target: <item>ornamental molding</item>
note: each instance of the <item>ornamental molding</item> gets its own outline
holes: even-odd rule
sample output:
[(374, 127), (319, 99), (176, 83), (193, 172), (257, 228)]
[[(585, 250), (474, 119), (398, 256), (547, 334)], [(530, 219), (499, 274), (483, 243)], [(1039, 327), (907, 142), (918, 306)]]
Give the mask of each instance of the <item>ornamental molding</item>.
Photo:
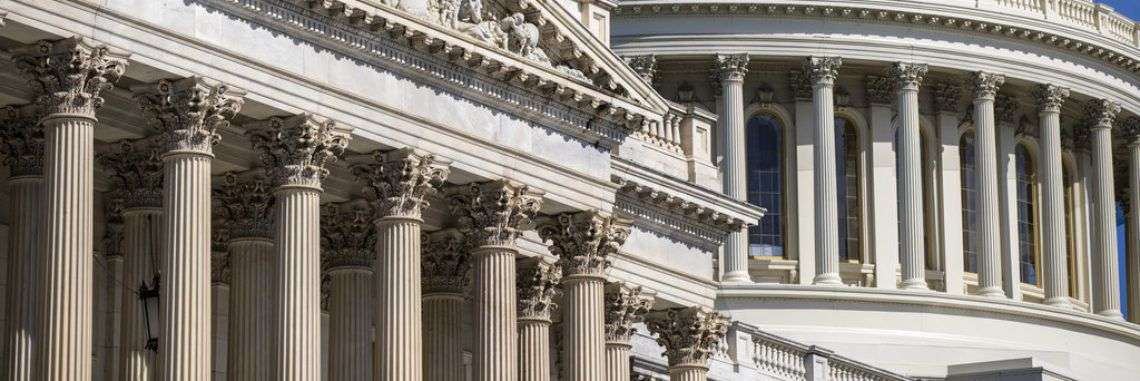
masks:
[(339, 268), (355, 268), (372, 269), (375, 255), (377, 237), (372, 217), (373, 212), (366, 201), (359, 199), (340, 203), (328, 203), (320, 206), (320, 239), (322, 268), (326, 271), (333, 271)]
[(352, 172), (360, 182), (364, 182), (364, 191), (373, 203), (374, 219), (378, 220), (387, 217), (402, 217), (420, 219), (423, 211), (429, 207), (428, 197), (435, 194), (445, 182), (450, 172), (450, 160), (414, 148), (402, 148), (386, 152), (378, 151), (350, 158), (353, 162), (350, 166)]
[[(621, 74), (620, 60), (609, 58), (605, 48), (579, 49), (578, 44), (589, 36), (568, 37), (565, 22), (553, 20), (564, 16), (547, 10), (544, 3), (526, 0), (511, 2), (513, 11), (497, 23), (503, 34), (517, 36), (492, 36), (498, 45), (447, 25), (433, 22), (425, 9), (417, 16), (390, 4), (362, 4), (359, 0), (335, 1), (306, 1), (307, 6), (280, 0), (191, 0), (277, 30), (287, 31), (294, 37), (307, 37), (310, 42), (383, 68), (423, 79), (484, 104), (556, 128), (572, 136), (614, 143), (649, 121), (660, 119), (665, 109), (665, 101), (646, 84), (636, 83), (638, 97), (631, 97), (627, 86), (638, 79), (636, 73)], [(520, 55), (519, 45), (530, 45), (534, 40), (535, 27), (545, 50), (553, 43), (559, 55), (577, 67), (561, 69)], [(576, 78), (577, 70), (601, 85)]]
[(626, 177), (614, 175), (611, 180), (619, 186), (618, 195), (656, 207), (667, 213), (718, 231), (722, 234), (738, 231), (744, 227), (751, 224), (739, 218), (735, 218), (724, 213), (713, 210), (651, 186)]
[(43, 172), (44, 139), (43, 126), (39, 122), (42, 116), (41, 108), (34, 104), (19, 106), (6, 106), (0, 109), (0, 154), (4, 154), (4, 164), (9, 167), (10, 177), (29, 176), (42, 176)]
[(537, 320), (549, 322), (555, 313), (562, 275), (560, 266), (548, 263), (537, 257), (533, 257), (519, 260), (517, 264), (517, 300), (518, 306), (517, 315), (519, 320)]
[[(794, 4), (736, 3), (720, 3), (674, 4), (623, 4), (614, 9), (613, 17), (654, 17), (664, 15), (691, 16), (737, 16), (746, 15), (779, 18), (811, 18), (860, 20), (882, 23), (917, 25), (940, 29), (973, 32), (1032, 42), (1088, 56), (1135, 73), (1140, 73), (1140, 58), (1096, 42), (1081, 38), (1066, 36), (1038, 28), (995, 21), (971, 19), (958, 12), (951, 16), (931, 12), (911, 11), (854, 6), (823, 6)], [(1081, 26), (1095, 30), (1096, 26)], [(1068, 27), (1058, 23), (1057, 27)], [(1130, 42), (1135, 47), (1138, 42)]]

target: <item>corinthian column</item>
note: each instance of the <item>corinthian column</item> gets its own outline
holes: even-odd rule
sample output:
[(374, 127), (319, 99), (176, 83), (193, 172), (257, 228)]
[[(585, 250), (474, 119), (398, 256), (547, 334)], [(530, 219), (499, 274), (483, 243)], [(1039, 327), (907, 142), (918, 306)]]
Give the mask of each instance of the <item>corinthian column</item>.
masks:
[(551, 315), (556, 306), (554, 299), (558, 291), (558, 285), (562, 273), (559, 267), (544, 262), (538, 258), (528, 258), (518, 263), (518, 336), (519, 344), (518, 367), (519, 381), (548, 381), (551, 377), (551, 344), (550, 337)]
[(35, 106), (7, 107), (0, 110), (0, 148), (3, 152), (5, 164), (10, 168), (8, 183), (8, 224), (9, 228), (8, 243), (7, 294), (3, 296), (7, 309), (6, 330), (0, 332), (0, 345), (4, 346), (6, 357), (0, 360), (0, 375), (4, 380), (21, 381), (31, 381), (33, 373), (33, 356), (38, 312), (36, 308), (39, 276), (38, 272), (42, 258), (38, 245), (41, 231), (41, 211), (43, 204), (43, 131), (39, 123)]
[(1122, 319), (1120, 308), (1118, 257), (1115, 218), (1116, 214), (1115, 189), (1113, 175), (1111, 128), (1120, 109), (1120, 104), (1109, 100), (1093, 100), (1087, 106), (1092, 124), (1090, 128), (1091, 153), (1093, 164), (1093, 184), (1092, 188), (1093, 208), (1092, 214), (1094, 247), (1101, 251), (1093, 254), (1094, 274), (1094, 293), (1093, 304), (1095, 313), (1113, 319)]
[(839, 274), (838, 231), (838, 211), (833, 86), (843, 61), (838, 57), (809, 57), (805, 63), (805, 71), (809, 73), (812, 81), (815, 126), (814, 137), (815, 228), (816, 248), (815, 256), (816, 266), (816, 273), (813, 283), (824, 285), (841, 285), (842, 281)]
[(1004, 82), (1004, 76), (997, 74), (977, 72), (974, 77), (975, 91), (973, 103), (973, 114), (975, 133), (975, 161), (978, 184), (978, 225), (976, 229), (978, 235), (977, 254), (979, 287), (978, 292), (981, 296), (1000, 298), (1005, 296), (1002, 286), (1001, 263), (1001, 250), (999, 216), (998, 189), (995, 117), (994, 104), (997, 91)]
[[(109, 173), (113, 191), (123, 196), (123, 237), (124, 275), (121, 281), (124, 286), (138, 292), (144, 287), (153, 287), (157, 273), (157, 254), (162, 241), (162, 206), (163, 164), (159, 156), (161, 147), (152, 139), (140, 140), (124, 140), (111, 145), (112, 149), (98, 157), (98, 163)], [(143, 309), (140, 298), (132, 293), (122, 299), (122, 310), (120, 350), (120, 379), (128, 381), (144, 381), (153, 379), (155, 369), (153, 348), (147, 348), (149, 338)]]
[(901, 262), (903, 279), (902, 289), (923, 290), (928, 289), (925, 277), (925, 252), (922, 183), (922, 170), (918, 95), (920, 85), (928, 69), (925, 64), (896, 63), (889, 72), (898, 80), (898, 102), (899, 128), (898, 133), (900, 198), (901, 202), (900, 219)]
[(319, 242), (321, 181), (329, 173), (325, 166), (342, 154), (348, 143), (349, 133), (338, 128), (334, 122), (308, 114), (286, 117), (276, 117), (246, 125), (253, 148), (258, 152), (274, 186), (275, 208), (275, 234), (277, 266), (277, 314), (275, 335), (276, 379), (288, 381), (307, 381), (320, 379), (321, 370), (320, 249)]
[(1042, 238), (1044, 263), (1044, 287), (1046, 304), (1064, 308), (1071, 308), (1068, 292), (1069, 288), (1068, 278), (1067, 253), (1065, 222), (1065, 209), (1063, 193), (1060, 124), (1061, 105), (1069, 95), (1069, 89), (1052, 85), (1039, 85), (1034, 94), (1038, 101), (1040, 126), (1040, 163), (1038, 171), (1041, 175), (1041, 195), (1042, 203), (1041, 212), (1043, 220)]
[(543, 219), (538, 228), (539, 235), (545, 240), (551, 241), (550, 251), (558, 257), (563, 272), (562, 284), (564, 292), (563, 335), (565, 349), (565, 379), (578, 381), (601, 380), (605, 372), (605, 335), (604, 302), (605, 271), (609, 263), (606, 257), (618, 251), (630, 233), (629, 221), (604, 216), (596, 211), (566, 213)]
[[(723, 106), (722, 116), (724, 158), (721, 166), (723, 170), (724, 194), (738, 201), (747, 201), (747, 190), (745, 132), (742, 85), (748, 69), (749, 59), (748, 54), (721, 55), (717, 54), (716, 59), (719, 79), (721, 83)], [(725, 242), (724, 259), (725, 257), (724, 282), (751, 282), (748, 267), (749, 248), (747, 230), (732, 232)]]
[(652, 306), (654, 301), (651, 293), (643, 291), (641, 287), (634, 286), (623, 283), (612, 282), (606, 284), (605, 299), (606, 362), (605, 381), (629, 381), (631, 374), (630, 358), (632, 346), (630, 341), (632, 336), (636, 331), (632, 324), (640, 322)]
[(665, 354), (668, 360), (670, 381), (707, 381), (708, 361), (718, 344), (723, 339), (727, 332), (728, 319), (716, 312), (703, 307), (688, 307), (686, 308), (674, 308), (650, 312), (646, 317), (647, 328), (658, 336), (657, 343), (665, 348)]
[(542, 192), (508, 180), (497, 180), (454, 187), (448, 191), (453, 214), (459, 216), (460, 227), (472, 247), (471, 258), (473, 273), (472, 287), (475, 337), (473, 345), (474, 379), (478, 381), (517, 381), (517, 311), (515, 285), (515, 258), (518, 252), (516, 241), (540, 207)]
[(160, 380), (203, 380), (208, 378), (212, 369), (210, 363), (210, 338), (209, 323), (211, 315), (210, 294), (211, 223), (210, 176), (213, 144), (220, 138), (216, 131), (228, 125), (228, 119), (236, 114), (242, 105), (241, 92), (201, 77), (165, 80), (132, 88), (143, 110), (152, 116), (165, 144), (162, 155), (164, 164), (163, 187), (164, 244), (159, 268), (163, 278), (160, 283), (160, 335), (158, 355)]
[(269, 192), (269, 180), (259, 172), (255, 171), (241, 174), (229, 172), (220, 176), (213, 191), (214, 208), (228, 236), (225, 242), (231, 271), (229, 317), (229, 331), (227, 375), (231, 381), (255, 381), (268, 380), (273, 377), (274, 359), (272, 348), (273, 322), (275, 318), (275, 265), (272, 236), (272, 210), (274, 199)]
[(424, 379), (430, 381), (466, 381), (463, 363), (463, 344), (465, 340), (464, 318), (469, 312), (465, 302), (470, 267), (465, 238), (462, 234), (452, 228), (430, 234), (423, 238), (424, 243), (422, 269), (424, 359), (423, 363)]
[(34, 335), (42, 345), (36, 349), (36, 377), (59, 381), (90, 380), (92, 375), (92, 315), (93, 189), (94, 131), (96, 109), (104, 103), (99, 93), (112, 87), (126, 69), (126, 56), (79, 37), (52, 41), (46, 40), (12, 49), (12, 55), (17, 67), (32, 83), (37, 105), (43, 113), (41, 121), (44, 136), (42, 234), (38, 247), (43, 259), (39, 273), (44, 278), (37, 280), (42, 293), (38, 295), (39, 319), (38, 334)]
[(376, 152), (365, 163), (353, 165), (353, 173), (367, 184), (366, 191), (371, 192), (377, 201), (374, 217), (376, 228), (376, 308), (375, 377), (376, 381), (422, 380), (422, 348), (421, 283), (420, 272), (422, 211), (428, 204), (425, 198), (436, 191), (447, 180), (449, 161), (415, 149), (405, 148), (384, 153)]
[(372, 295), (375, 286), (372, 267), (376, 237), (371, 212), (366, 202), (358, 200), (339, 204), (326, 204), (321, 207), (322, 218), (321, 233), (322, 258), (324, 271), (329, 277), (328, 313), (330, 318), (329, 327), (329, 349), (328, 353), (329, 381), (367, 381), (373, 379), (372, 337), (374, 302)]

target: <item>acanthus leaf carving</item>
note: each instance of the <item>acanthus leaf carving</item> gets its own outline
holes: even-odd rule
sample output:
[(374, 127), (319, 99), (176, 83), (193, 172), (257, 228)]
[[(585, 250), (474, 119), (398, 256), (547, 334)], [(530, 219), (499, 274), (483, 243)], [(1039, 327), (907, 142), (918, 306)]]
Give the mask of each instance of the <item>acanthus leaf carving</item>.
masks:
[(891, 66), (888, 70), (888, 74), (896, 79), (900, 89), (913, 89), (917, 90), (920, 86), (928, 71), (928, 65), (924, 64), (898, 62)]
[(866, 97), (868, 102), (872, 104), (889, 105), (893, 103), (895, 99), (895, 89), (896, 81), (892, 81), (888, 78), (883, 76), (868, 75), (866, 78)]
[(1085, 107), (1090, 123), (1090, 128), (1112, 128), (1117, 116), (1121, 110), (1121, 103), (1106, 99), (1093, 99), (1088, 102)]
[(327, 165), (336, 160), (346, 150), (350, 136), (349, 131), (341, 128), (333, 121), (307, 113), (286, 117), (272, 117), (266, 120), (248, 124), (246, 133), (273, 181), (275, 186), (293, 186), (320, 189), (322, 180), (328, 175)]
[(647, 314), (645, 319), (648, 330), (658, 335), (656, 342), (665, 348), (665, 355), (670, 366), (690, 366), (707, 367), (709, 359), (717, 349), (719, 342), (726, 336), (728, 325), (728, 319), (716, 312), (703, 307), (685, 307), (653, 311)]
[(0, 151), (4, 156), (5, 163), (9, 168), (11, 177), (26, 176), (37, 176), (43, 173), (44, 138), (42, 126), (39, 122), (42, 108), (32, 104), (20, 106), (7, 106), (0, 109)]
[(247, 173), (228, 172), (220, 176), (219, 186), (215, 187), (212, 199), (216, 213), (220, 217), (222, 224), (228, 235), (231, 239), (252, 238), (272, 238), (273, 219), (272, 210), (276, 198), (271, 194), (269, 179), (259, 171), (251, 171)]
[(842, 57), (807, 57), (804, 63), (804, 69), (811, 79), (813, 86), (817, 84), (827, 86), (832, 86), (838, 76), (838, 72), (843, 63)]
[(212, 155), (212, 146), (218, 142), (220, 137), (217, 132), (229, 125), (229, 120), (239, 112), (244, 102), (244, 91), (201, 77), (190, 77), (179, 79), (163, 79), (153, 83), (132, 87), (141, 109), (152, 117), (152, 122), (164, 135), (165, 145), (164, 150), (169, 154), (184, 152), (189, 152)]
[(43, 107), (46, 116), (57, 115), (65, 115), (83, 117), (93, 119), (95, 110), (103, 104), (102, 92), (112, 88), (114, 83), (124, 74), (127, 64), (127, 56), (106, 46), (94, 44), (89, 40), (77, 37), (58, 40), (43, 40), (13, 49), (13, 59), (17, 68), (28, 77), (37, 96), (35, 103)]
[(421, 241), (424, 245), (421, 264), (422, 284), (422, 291), (424, 295), (436, 293), (465, 294), (469, 280), (471, 267), (468, 254), (469, 246), (465, 236), (456, 229), (447, 229), (430, 233), (424, 233)]
[(951, 82), (940, 81), (934, 83), (930, 86), (932, 90), (933, 98), (933, 109), (937, 112), (947, 112), (956, 113), (961, 111), (963, 88), (962, 84)]
[(163, 163), (160, 157), (160, 147), (153, 139), (145, 138), (143, 139), (127, 139), (109, 144), (109, 148), (96, 156), (97, 163), (110, 173), (110, 179), (114, 189), (121, 191), (120, 195), (124, 200), (124, 208), (162, 207)]
[(371, 219), (372, 214), (371, 207), (363, 200), (353, 200), (342, 203), (329, 203), (321, 206), (321, 214), (320, 239), (322, 259), (326, 271), (341, 268), (372, 268), (376, 243), (375, 226)]
[(632, 336), (636, 331), (633, 325), (644, 320), (644, 316), (652, 308), (654, 301), (652, 293), (639, 286), (618, 282), (608, 282), (605, 287), (605, 329), (607, 342), (629, 345)]
[(504, 246), (513, 247), (520, 234), (531, 227), (533, 217), (540, 209), (543, 192), (525, 185), (508, 180), (495, 180), (481, 183), (473, 183), (449, 188), (448, 197), (453, 215), (459, 216), (459, 227), (474, 246)]
[(571, 275), (604, 276), (604, 271), (609, 265), (608, 255), (618, 252), (630, 233), (631, 221), (603, 215), (596, 211), (566, 213), (540, 219), (537, 230), (542, 240), (551, 242), (549, 249), (556, 256), (564, 274)]
[(1033, 95), (1037, 102), (1039, 107), (1042, 111), (1060, 112), (1060, 108), (1064, 102), (1070, 95), (1070, 89), (1065, 87), (1048, 84), (1040, 84), (1034, 88)]
[(430, 206), (427, 197), (434, 194), (445, 182), (450, 172), (449, 167), (450, 161), (422, 151), (410, 148), (403, 148), (386, 152), (377, 151), (371, 154), (361, 163), (356, 163), (351, 166), (353, 174), (361, 181), (365, 183), (365, 191), (373, 196), (375, 201), (374, 211), (376, 219), (393, 216), (415, 218), (420, 218), (423, 210)]
[(562, 274), (559, 266), (547, 263), (538, 258), (528, 258), (523, 260), (516, 266), (518, 275), (517, 282), (518, 318), (522, 319), (550, 321), (556, 307), (556, 299)]
[(1004, 75), (979, 71), (975, 73), (973, 78), (975, 98), (993, 99), (997, 94), (998, 91), (1005, 81)]

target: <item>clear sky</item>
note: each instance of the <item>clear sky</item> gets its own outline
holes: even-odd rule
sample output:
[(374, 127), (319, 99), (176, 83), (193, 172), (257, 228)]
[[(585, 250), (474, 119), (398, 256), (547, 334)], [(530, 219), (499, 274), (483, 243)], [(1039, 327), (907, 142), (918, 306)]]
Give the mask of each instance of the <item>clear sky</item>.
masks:
[(1119, 12), (1135, 20), (1140, 20), (1140, 0), (1097, 0), (1097, 2), (1109, 5)]

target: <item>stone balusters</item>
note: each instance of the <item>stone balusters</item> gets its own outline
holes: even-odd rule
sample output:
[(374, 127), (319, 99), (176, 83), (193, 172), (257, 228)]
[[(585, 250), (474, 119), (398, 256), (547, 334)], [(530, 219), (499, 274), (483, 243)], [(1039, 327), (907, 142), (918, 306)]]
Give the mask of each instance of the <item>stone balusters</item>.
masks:
[(215, 182), (213, 197), (214, 208), (227, 234), (224, 241), (231, 270), (231, 288), (227, 376), (233, 381), (251, 381), (272, 379), (274, 366), (272, 322), (275, 318), (274, 297), (275, 299), (276, 266), (272, 236), (272, 211), (274, 199), (270, 193), (269, 179), (258, 170), (244, 173), (229, 172), (221, 175)]
[(374, 219), (376, 226), (376, 308), (375, 381), (422, 380), (422, 331), (421, 276), (420, 272), (422, 211), (428, 206), (427, 197), (437, 191), (449, 175), (448, 160), (411, 148), (404, 148), (384, 153), (376, 152), (363, 163), (353, 165), (353, 173), (366, 184), (366, 190), (376, 201)]
[(1040, 157), (1038, 170), (1041, 181), (1041, 194), (1042, 234), (1045, 304), (1065, 308), (1072, 308), (1068, 292), (1069, 288), (1065, 220), (1065, 208), (1063, 190), (1061, 143), (1061, 106), (1069, 95), (1070, 89), (1052, 85), (1040, 85), (1033, 91), (1039, 106), (1040, 129), (1039, 134)]
[(326, 204), (321, 207), (321, 239), (323, 268), (329, 279), (328, 313), (330, 318), (329, 327), (329, 349), (328, 353), (329, 381), (367, 381), (373, 378), (372, 334), (374, 306), (372, 297), (375, 286), (372, 266), (375, 259), (374, 255), (376, 238), (371, 209), (363, 199), (337, 204)]
[(608, 256), (618, 251), (630, 233), (630, 221), (606, 216), (596, 211), (587, 211), (562, 214), (541, 220), (537, 230), (543, 239), (551, 242), (550, 251), (559, 258), (559, 264), (562, 268), (562, 284), (564, 295), (564, 310), (562, 322), (566, 358), (562, 359), (566, 364), (564, 377), (568, 380), (582, 381), (603, 379), (605, 370), (605, 334), (604, 301), (605, 271), (609, 264)]
[(728, 326), (728, 319), (716, 312), (703, 307), (687, 307), (653, 311), (646, 315), (646, 323), (649, 330), (658, 336), (657, 343), (665, 348), (665, 356), (668, 358), (670, 381), (707, 381), (708, 361), (719, 343), (726, 335)]
[(518, 252), (515, 241), (530, 224), (531, 218), (540, 209), (542, 192), (506, 179), (453, 187), (448, 192), (453, 215), (459, 216), (459, 225), (472, 247), (471, 258), (473, 273), (472, 285), (475, 338), (473, 344), (474, 380), (479, 381), (517, 381), (517, 319), (515, 258)]
[(1005, 296), (1002, 286), (1001, 251), (999, 216), (997, 160), (997, 140), (994, 108), (997, 91), (1004, 83), (1005, 79), (1002, 75), (977, 71), (974, 76), (974, 86), (973, 114), (975, 133), (975, 169), (978, 185), (977, 218), (977, 251), (978, 295), (1000, 298)]
[(1092, 237), (1094, 241), (1093, 247), (1099, 250), (1092, 255), (1094, 282), (1093, 306), (1095, 313), (1113, 319), (1122, 319), (1119, 290), (1119, 275), (1116, 230), (1116, 211), (1115, 188), (1113, 176), (1112, 150), (1113, 150), (1111, 131), (1117, 115), (1122, 108), (1118, 103), (1107, 100), (1093, 100), (1086, 105), (1090, 124), (1090, 140), (1092, 163)]
[(342, 154), (348, 143), (349, 133), (331, 121), (308, 113), (287, 117), (274, 117), (247, 125), (247, 134), (271, 178), (275, 200), (275, 236), (277, 264), (277, 314), (275, 336), (277, 379), (287, 381), (318, 380), (321, 372), (321, 333), (319, 240), (321, 183), (328, 173), (325, 166)]
[(839, 274), (838, 231), (836, 224), (838, 220), (838, 198), (836, 176), (836, 157), (834, 115), (834, 85), (839, 69), (842, 65), (842, 59), (838, 57), (809, 57), (805, 63), (805, 70), (810, 76), (812, 84), (814, 119), (814, 140), (815, 228), (815, 251), (816, 273), (813, 283), (823, 285), (841, 285), (842, 281)]
[(549, 381), (551, 377), (551, 349), (550, 330), (552, 314), (556, 307), (556, 298), (562, 271), (559, 266), (546, 263), (538, 258), (526, 258), (518, 262), (518, 337), (519, 343), (518, 366), (519, 381)]
[(645, 291), (640, 287), (618, 282), (611, 282), (606, 285), (605, 294), (606, 369), (604, 381), (625, 381), (630, 380), (631, 373), (630, 360), (632, 346), (631, 339), (636, 330), (633, 325), (643, 320), (644, 316), (652, 308), (654, 300), (651, 292)]
[[(98, 164), (104, 168), (110, 176), (112, 190), (123, 198), (123, 238), (124, 275), (121, 281), (123, 285), (137, 292), (144, 286), (153, 288), (156, 280), (159, 248), (162, 243), (162, 206), (163, 164), (160, 157), (162, 148), (155, 139), (125, 140), (111, 144), (108, 150), (98, 156)], [(149, 338), (143, 309), (140, 298), (134, 293), (122, 299), (122, 320), (120, 330), (120, 362), (121, 380), (144, 381), (152, 379), (156, 369), (153, 348), (147, 348)]]
[(158, 356), (159, 378), (166, 380), (200, 380), (208, 378), (211, 370), (209, 352), (199, 348), (209, 348), (210, 291), (211, 213), (211, 163), (213, 156), (212, 147), (219, 139), (218, 130), (224, 129), (243, 104), (243, 92), (205, 78), (193, 77), (136, 86), (132, 89), (144, 112), (148, 113), (161, 132), (163, 169), (163, 244), (160, 269), (161, 281), (160, 335)]
[(928, 286), (925, 277), (925, 246), (922, 174), (921, 136), (919, 116), (919, 87), (928, 70), (927, 64), (897, 63), (890, 70), (890, 74), (898, 81), (897, 97), (898, 101), (899, 129), (897, 133), (899, 156), (899, 193), (901, 210), (899, 210), (902, 276), (901, 289), (926, 290)]
[(37, 309), (38, 271), (42, 259), (39, 243), (41, 231), (41, 210), (43, 206), (43, 130), (38, 121), (40, 116), (36, 106), (29, 105), (17, 107), (11, 106), (0, 109), (0, 150), (3, 154), (5, 164), (10, 170), (8, 181), (8, 233), (7, 294), (1, 296), (7, 308), (7, 328), (0, 332), (0, 345), (3, 349), (0, 353), (8, 356), (0, 360), (0, 377), (14, 381), (31, 381), (33, 372), (33, 357), (38, 313)]
[[(722, 114), (723, 140), (724, 153), (721, 166), (723, 170), (724, 192), (727, 196), (739, 201), (747, 200), (745, 115), (744, 116), (743, 84), (750, 60), (748, 54), (719, 55), (715, 58), (718, 72), (717, 77), (720, 82), (723, 110)], [(725, 242), (725, 270), (723, 282), (751, 282), (748, 267), (749, 249), (747, 227), (739, 231), (732, 232)]]
[(43, 288), (37, 298), (39, 326), (34, 340), (42, 344), (35, 351), (35, 374), (37, 378), (56, 380), (89, 380), (92, 375), (92, 319), (93, 229), (93, 178), (95, 113), (103, 102), (101, 93), (111, 88), (124, 72), (127, 64), (126, 56), (81, 38), (68, 38), (54, 41), (45, 40), (11, 49), (16, 68), (31, 82), (36, 105), (43, 113), (40, 121), (43, 132), (43, 220), (39, 251), (43, 259), (38, 285)]
[(470, 266), (467, 246), (465, 236), (453, 228), (428, 234), (423, 239), (424, 247), (421, 265), (423, 302), (424, 379), (428, 381), (466, 381), (463, 365), (463, 346), (466, 336), (463, 326), (468, 310), (466, 302)]

